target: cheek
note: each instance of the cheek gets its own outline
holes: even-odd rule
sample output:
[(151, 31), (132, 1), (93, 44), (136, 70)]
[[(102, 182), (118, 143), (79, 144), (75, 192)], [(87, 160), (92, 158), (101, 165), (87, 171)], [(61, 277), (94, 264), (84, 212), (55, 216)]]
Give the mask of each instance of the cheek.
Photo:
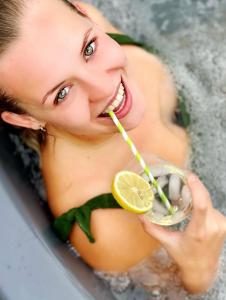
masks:
[(57, 126), (67, 128), (78, 128), (88, 125), (91, 120), (90, 113), (90, 109), (87, 101), (82, 101), (83, 99), (81, 100), (73, 100), (69, 103), (63, 103), (54, 109), (55, 110), (51, 113), (50, 120), (48, 120)]

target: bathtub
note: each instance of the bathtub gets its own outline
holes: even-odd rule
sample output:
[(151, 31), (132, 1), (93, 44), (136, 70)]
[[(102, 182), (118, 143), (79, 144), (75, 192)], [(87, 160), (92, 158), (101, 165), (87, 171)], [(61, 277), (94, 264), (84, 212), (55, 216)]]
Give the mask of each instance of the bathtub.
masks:
[(114, 299), (109, 291), (100, 280), (96, 278), (91, 269), (64, 244), (60, 242), (50, 228), (50, 217), (47, 211), (41, 205), (38, 197), (32, 188), (27, 177), (20, 159), (14, 155), (15, 150), (7, 135), (3, 132), (0, 132), (0, 199), (1, 203), (0, 216), (0, 235), (1, 239), (0, 254), (0, 300), (52, 300), (73, 299), (80, 300), (97, 299), (99, 300)]

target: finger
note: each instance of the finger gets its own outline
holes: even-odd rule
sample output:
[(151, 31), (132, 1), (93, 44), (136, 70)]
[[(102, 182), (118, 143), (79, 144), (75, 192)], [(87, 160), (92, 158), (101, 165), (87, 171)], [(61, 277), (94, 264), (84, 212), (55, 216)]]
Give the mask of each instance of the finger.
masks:
[(196, 221), (196, 226), (202, 225), (206, 218), (207, 217), (208, 209), (213, 207), (212, 206), (210, 196), (206, 188), (196, 175), (192, 174), (191, 173), (188, 177), (188, 185), (191, 191), (193, 208), (193, 217), (192, 219)]
[(168, 248), (173, 242), (177, 234), (176, 232), (173, 232), (164, 227), (160, 226), (161, 225), (154, 224), (150, 221), (143, 215), (140, 215), (138, 216), (146, 232), (158, 241), (165, 247)]
[(219, 221), (220, 227), (225, 238), (226, 236), (226, 216), (219, 211), (215, 210), (217, 217)]

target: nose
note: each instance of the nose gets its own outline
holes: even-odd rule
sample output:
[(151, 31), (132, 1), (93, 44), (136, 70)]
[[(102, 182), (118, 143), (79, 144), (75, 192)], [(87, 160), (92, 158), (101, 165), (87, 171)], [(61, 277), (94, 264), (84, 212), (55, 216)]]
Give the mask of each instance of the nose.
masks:
[(104, 76), (100, 76), (91, 81), (86, 83), (86, 91), (89, 102), (93, 103), (96, 102), (100, 102), (100, 101), (109, 99), (113, 96), (120, 81), (120, 76), (116, 76), (112, 79), (108, 78), (110, 77), (104, 78)]
[(107, 50), (104, 54), (102, 60), (103, 58), (103, 67), (105, 68), (105, 72), (110, 73), (116, 70), (125, 68), (126, 64), (126, 56), (124, 51), (122, 47), (114, 40), (110, 37), (108, 36), (106, 39), (106, 44)]
[(122, 74), (126, 65), (126, 58), (125, 53), (121, 46), (111, 38), (107, 35), (105, 39), (102, 43), (99, 48), (98, 53), (96, 59), (94, 56), (95, 63), (92, 67), (88, 69), (88, 73), (86, 77), (86, 87), (89, 88), (90, 99), (93, 101), (97, 101), (102, 99), (111, 97), (116, 90), (120, 82)]

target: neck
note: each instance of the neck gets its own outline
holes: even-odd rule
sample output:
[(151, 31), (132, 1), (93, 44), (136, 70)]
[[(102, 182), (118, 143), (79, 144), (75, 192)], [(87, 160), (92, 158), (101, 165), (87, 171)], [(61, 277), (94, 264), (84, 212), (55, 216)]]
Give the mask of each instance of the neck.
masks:
[(52, 127), (48, 127), (47, 130), (48, 133), (46, 141), (46, 145), (50, 146), (53, 145), (53, 146), (57, 143), (62, 143), (66, 145), (72, 145), (76, 147), (76, 148), (80, 148), (85, 150), (89, 150), (93, 151), (95, 149), (99, 149), (104, 148), (108, 146), (117, 141), (123, 140), (122, 139), (121, 135), (117, 132), (113, 133), (107, 133), (100, 136), (75, 135), (69, 132), (58, 129)]

